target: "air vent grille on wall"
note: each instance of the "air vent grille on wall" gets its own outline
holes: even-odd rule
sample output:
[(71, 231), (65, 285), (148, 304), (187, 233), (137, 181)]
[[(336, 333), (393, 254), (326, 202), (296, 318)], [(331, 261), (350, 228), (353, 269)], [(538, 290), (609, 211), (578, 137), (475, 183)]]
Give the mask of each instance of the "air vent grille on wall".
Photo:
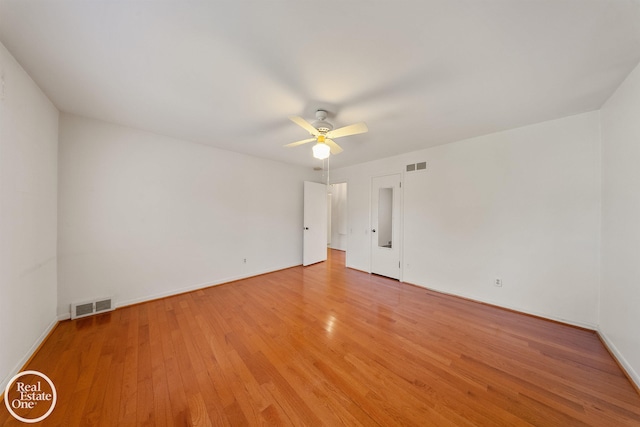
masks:
[(108, 311), (112, 309), (112, 302), (110, 298), (108, 299), (97, 301), (95, 303), (95, 308), (96, 312)]
[(420, 163), (406, 165), (406, 171), (409, 172), (422, 170), (426, 170), (426, 162), (418, 162)]
[(75, 310), (72, 311), (75, 313), (75, 316), (71, 316), (74, 318), (80, 317), (92, 314), (94, 313), (93, 303), (86, 303), (84, 304), (79, 304), (75, 306)]
[(103, 298), (91, 301), (87, 301), (79, 303), (75, 303), (71, 304), (71, 318), (74, 319), (88, 316), (100, 313), (111, 311), (114, 309), (112, 301), (112, 298)]

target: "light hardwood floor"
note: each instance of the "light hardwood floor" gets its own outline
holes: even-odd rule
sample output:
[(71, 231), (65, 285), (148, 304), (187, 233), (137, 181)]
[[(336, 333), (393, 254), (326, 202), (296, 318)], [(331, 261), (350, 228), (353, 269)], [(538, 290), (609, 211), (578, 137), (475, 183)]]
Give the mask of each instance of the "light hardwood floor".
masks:
[[(121, 309), (94, 317), (60, 323), (26, 368), (47, 373), (58, 388), (58, 405), (42, 425), (84, 426), (97, 425), (131, 426), (232, 425), (284, 425), (449, 426), (486, 425), (611, 426), (640, 425), (640, 396), (593, 332), (560, 324), (434, 292), (345, 268), (343, 252), (331, 251), (329, 261), (304, 268), (298, 267)], [(0, 424), (25, 425), (12, 419), (2, 404)]]

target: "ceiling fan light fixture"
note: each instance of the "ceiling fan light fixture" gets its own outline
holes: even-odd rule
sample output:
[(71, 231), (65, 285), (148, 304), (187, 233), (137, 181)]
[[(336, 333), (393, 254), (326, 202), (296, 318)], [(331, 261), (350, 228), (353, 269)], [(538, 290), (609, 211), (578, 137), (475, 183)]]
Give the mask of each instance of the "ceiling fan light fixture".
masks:
[(316, 143), (312, 148), (314, 158), (323, 160), (328, 158), (331, 154), (336, 155), (344, 151), (333, 139), (367, 132), (368, 128), (364, 122), (357, 123), (339, 128), (334, 130), (333, 125), (325, 121), (327, 116), (327, 112), (323, 110), (316, 110), (316, 122), (310, 123), (302, 117), (296, 116), (290, 116), (289, 119), (310, 133), (311, 137), (306, 139), (287, 144), (284, 147), (294, 147), (315, 141)]
[(328, 158), (330, 154), (330, 147), (326, 144), (323, 142), (319, 142), (312, 147), (313, 155), (316, 158), (322, 160)]

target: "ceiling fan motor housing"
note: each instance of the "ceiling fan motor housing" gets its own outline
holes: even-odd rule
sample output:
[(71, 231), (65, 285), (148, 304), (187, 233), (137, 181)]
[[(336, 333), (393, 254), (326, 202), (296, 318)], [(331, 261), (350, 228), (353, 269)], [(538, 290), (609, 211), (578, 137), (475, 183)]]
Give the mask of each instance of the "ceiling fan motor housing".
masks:
[(312, 124), (320, 133), (325, 134), (333, 129), (333, 125), (325, 120), (327, 116), (327, 112), (323, 110), (316, 110), (316, 120)]

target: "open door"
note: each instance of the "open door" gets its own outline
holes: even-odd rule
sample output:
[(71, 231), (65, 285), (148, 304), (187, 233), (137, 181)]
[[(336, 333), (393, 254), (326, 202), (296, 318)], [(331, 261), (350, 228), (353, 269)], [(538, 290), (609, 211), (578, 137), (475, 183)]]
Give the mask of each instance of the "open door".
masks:
[(371, 231), (371, 272), (377, 274), (396, 279), (400, 279), (400, 174), (395, 174), (378, 177), (374, 177), (372, 181), (371, 210), (372, 227)]
[(305, 266), (327, 260), (327, 185), (319, 183), (304, 181), (304, 224), (303, 247), (303, 266)]

